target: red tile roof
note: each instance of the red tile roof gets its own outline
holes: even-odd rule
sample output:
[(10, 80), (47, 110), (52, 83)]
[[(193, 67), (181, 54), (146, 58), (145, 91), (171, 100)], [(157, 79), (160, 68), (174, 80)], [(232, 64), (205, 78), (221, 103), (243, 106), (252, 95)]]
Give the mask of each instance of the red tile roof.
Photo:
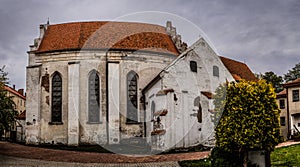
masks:
[(10, 87), (5, 85), (4, 88), (4, 89), (17, 96), (25, 100), (26, 100), (26, 97), (22, 95), (17, 91)]
[(282, 98), (286, 97), (287, 93), (286, 89), (284, 89), (284, 90), (276, 94), (276, 98)]
[(300, 86), (300, 78), (299, 78), (297, 79), (296, 79), (292, 81), (288, 82), (282, 86), (287, 87)]
[(73, 23), (68, 23), (52, 25), (48, 26), (44, 36), (38, 49), (36, 52), (38, 53), (55, 51), (70, 50), (91, 49), (113, 49), (136, 50), (142, 50), (151, 51), (174, 54), (179, 56), (179, 53), (171, 38), (166, 32), (165, 28), (161, 26), (157, 25), (141, 23), (125, 22), (75, 22)]
[(221, 61), (222, 61), (225, 66), (229, 71), (231, 73), (235, 80), (240, 80), (240, 78), (243, 79), (250, 81), (258, 81), (258, 80), (249, 68), (245, 63), (240, 62), (227, 58), (220, 56)]

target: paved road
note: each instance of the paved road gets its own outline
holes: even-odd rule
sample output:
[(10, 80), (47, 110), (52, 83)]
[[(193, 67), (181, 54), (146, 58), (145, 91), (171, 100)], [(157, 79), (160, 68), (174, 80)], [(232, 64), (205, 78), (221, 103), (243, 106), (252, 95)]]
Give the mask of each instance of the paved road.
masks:
[(118, 163), (120, 164), (112, 163), (82, 163), (62, 162), (48, 161), (31, 159), (19, 158), (8, 156), (0, 155), (0, 166), (7, 167), (16, 166), (20, 167), (25, 166), (36, 166), (51, 167), (55, 166), (56, 167), (180, 167), (178, 163), (176, 162), (161, 162), (141, 163), (134, 163), (136, 164), (128, 163)]

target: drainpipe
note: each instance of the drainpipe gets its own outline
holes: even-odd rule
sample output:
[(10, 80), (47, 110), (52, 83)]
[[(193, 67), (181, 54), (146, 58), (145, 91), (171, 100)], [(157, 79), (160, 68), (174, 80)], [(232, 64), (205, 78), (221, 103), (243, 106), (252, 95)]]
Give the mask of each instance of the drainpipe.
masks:
[(290, 126), (291, 128), (290, 124), (290, 120), (289, 107), (289, 101), (288, 88), (286, 88), (287, 95), (286, 93), (287, 97), (286, 100), (287, 98), (287, 120), (288, 132), (287, 137), (289, 140), (291, 133), (291, 131)]
[(106, 69), (105, 67), (106, 71), (105, 69), (106, 75), (105, 74), (106, 80), (106, 91), (105, 89), (106, 93), (106, 124), (107, 144), (109, 143), (109, 121), (108, 123), (109, 119), (108, 117), (109, 115), (109, 106), (108, 101), (109, 103), (108, 97), (109, 99), (108, 94), (108, 49), (105, 54), (105, 59)]

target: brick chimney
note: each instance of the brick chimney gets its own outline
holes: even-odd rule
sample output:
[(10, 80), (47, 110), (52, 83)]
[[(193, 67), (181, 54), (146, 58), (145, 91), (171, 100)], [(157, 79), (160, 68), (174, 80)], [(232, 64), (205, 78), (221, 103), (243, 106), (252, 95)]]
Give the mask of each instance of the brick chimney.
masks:
[(24, 89), (19, 89), (18, 92), (19, 93), (24, 96)]

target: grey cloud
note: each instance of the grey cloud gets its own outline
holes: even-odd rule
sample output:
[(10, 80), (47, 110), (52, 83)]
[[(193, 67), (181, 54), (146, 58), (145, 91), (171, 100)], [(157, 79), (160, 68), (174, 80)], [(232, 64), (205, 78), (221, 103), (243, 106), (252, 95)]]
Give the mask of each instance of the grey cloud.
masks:
[[(0, 34), (0, 66), (7, 63), (11, 81), (15, 83), (21, 87), (25, 87), (25, 75), (24, 73), (27, 62), (27, 57), (28, 45), (32, 44), (34, 38), (38, 37), (38, 32), (39, 24), (45, 23), (49, 16), (51, 25), (52, 24), (74, 21), (99, 20), (111, 20), (130, 13), (144, 11), (158, 11), (174, 13), (191, 21), (202, 29), (220, 54), (227, 57), (241, 61), (245, 61), (254, 72), (258, 72), (273, 71), (279, 74), (285, 73), (297, 63), (300, 62), (299, 57), (300, 48), (298, 47), (300, 40), (300, 0), (254, 0), (250, 1), (230, 0), (193, 0), (189, 1), (179, 0), (162, 0), (152, 1), (128, 0), (120, 1), (114, 0), (108, 1), (88, 0), (86, 1), (74, 0), (59, 1), (61, 0), (46, 1), (30, 0), (26, 1), (18, 0), (2, 0), (0, 8), (0, 25), (1, 29)], [(183, 39), (188, 41), (193, 39), (188, 35), (184, 35)], [(179, 33), (186, 34), (181, 28), (177, 28)]]

